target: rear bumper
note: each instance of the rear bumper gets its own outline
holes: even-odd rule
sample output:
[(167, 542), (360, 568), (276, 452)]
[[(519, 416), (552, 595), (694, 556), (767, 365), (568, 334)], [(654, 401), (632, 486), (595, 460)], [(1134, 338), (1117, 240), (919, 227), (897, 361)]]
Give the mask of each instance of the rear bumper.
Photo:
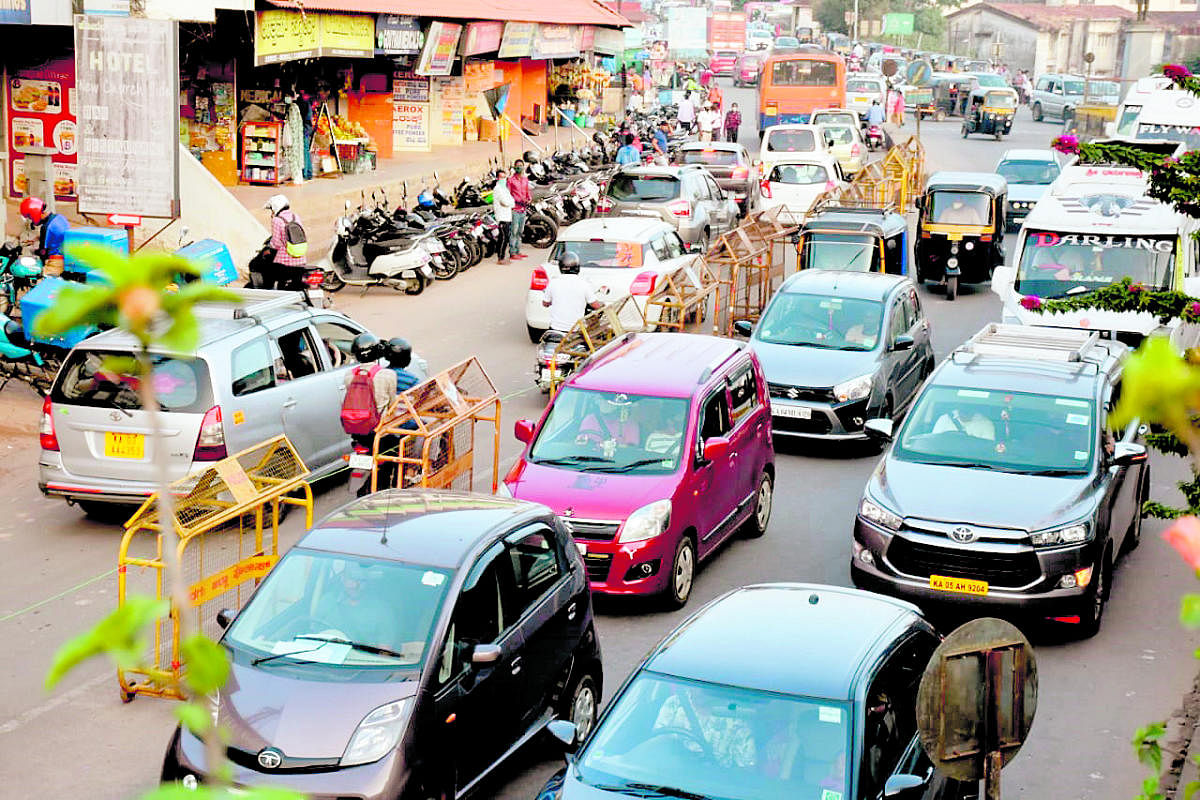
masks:
[(38, 488), (45, 496), (62, 498), (72, 501), (79, 500), (131, 505), (139, 505), (158, 489), (153, 482), (131, 481), (75, 475), (69, 472), (63, 466), (60, 452), (43, 450), (39, 461)]

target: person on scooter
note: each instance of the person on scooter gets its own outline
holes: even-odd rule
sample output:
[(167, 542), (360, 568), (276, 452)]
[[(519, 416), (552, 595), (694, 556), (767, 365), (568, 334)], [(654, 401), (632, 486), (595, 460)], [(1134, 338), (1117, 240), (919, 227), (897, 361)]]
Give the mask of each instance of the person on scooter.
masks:
[(879, 126), (883, 124), (884, 120), (884, 110), (878, 99), (874, 99), (871, 106), (868, 110), (867, 117), (867, 126)]
[(66, 232), (70, 229), (70, 222), (64, 217), (56, 213), (47, 213), (45, 201), (36, 197), (25, 197), (20, 204), (20, 214), (30, 222), (32, 228), (38, 232), (39, 240), (35, 254), (44, 261), (54, 256), (63, 257), (62, 248)]
[[(387, 369), (378, 363), (385, 353), (385, 346), (373, 333), (365, 332), (355, 337), (351, 346), (351, 353), (360, 365), (370, 368), (378, 367), (372, 376), (372, 384), (376, 408), (381, 417), (396, 396), (397, 392), (397, 373), (392, 369)], [(371, 452), (374, 447), (374, 433), (368, 434), (353, 434), (351, 438), (357, 449)], [(360, 498), (371, 492), (371, 480), (370, 475), (356, 493)], [(345, 383), (348, 390), (354, 379), (355, 369), (346, 371)]]
[(493, 215), (498, 224), (498, 230), (497, 263), (501, 265), (509, 265), (509, 239), (514, 210), (514, 199), (507, 185), (508, 173), (505, 169), (501, 168), (496, 170), (496, 183), (492, 190), (493, 198)]
[(290, 208), (290, 203), (284, 194), (276, 194), (269, 198), (264, 207), (271, 212), (271, 235), (269, 246), (274, 252), (270, 262), (274, 267), (274, 274), (264, 274), (264, 289), (290, 288), (298, 285), (303, 272), (302, 268), (307, 265), (306, 255), (290, 255), (287, 231), (290, 222), (300, 223), (300, 219)]
[(558, 265), (560, 275), (550, 280), (543, 296), (543, 306), (549, 307), (549, 329), (564, 333), (568, 332), (588, 311), (602, 308), (603, 304), (593, 288), (580, 274), (580, 263), (578, 255), (568, 251), (559, 256)]

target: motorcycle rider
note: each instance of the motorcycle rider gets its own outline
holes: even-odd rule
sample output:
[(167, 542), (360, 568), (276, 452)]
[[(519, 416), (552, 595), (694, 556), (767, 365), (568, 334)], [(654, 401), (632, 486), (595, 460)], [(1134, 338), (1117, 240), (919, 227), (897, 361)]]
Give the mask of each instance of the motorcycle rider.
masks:
[(264, 284), (261, 288), (268, 289), (282, 288), (294, 284), (299, 278), (297, 268), (303, 268), (308, 264), (305, 256), (293, 256), (288, 253), (287, 226), (292, 222), (300, 223), (299, 217), (291, 210), (288, 198), (282, 194), (276, 194), (269, 198), (264, 207), (271, 212), (271, 235), (269, 246), (274, 252), (270, 262), (274, 268), (273, 274), (263, 274)]
[[(381, 417), (397, 395), (397, 373), (391, 369), (378, 368), (372, 377), (372, 386), (376, 408)], [(385, 353), (385, 346), (373, 333), (365, 332), (355, 337), (351, 346), (352, 355), (361, 366), (383, 366), (376, 364)], [(372, 452), (374, 445), (374, 433), (369, 434), (353, 434), (351, 439), (358, 448), (365, 448), (367, 452)], [(357, 493), (360, 498), (371, 492), (371, 479), (369, 474)], [(349, 390), (356, 371), (352, 369), (346, 371), (345, 384)], [(385, 449), (382, 440), (379, 449)]]
[(20, 204), (20, 214), (30, 222), (31, 228), (38, 232), (39, 240), (35, 254), (44, 261), (54, 256), (62, 257), (62, 248), (66, 232), (70, 229), (70, 222), (64, 217), (56, 213), (47, 213), (46, 204), (42, 199), (35, 197), (25, 197)]
[(868, 109), (867, 118), (867, 126), (879, 126), (883, 124), (884, 120), (884, 110), (878, 99), (873, 99), (872, 106)]
[(580, 263), (577, 253), (565, 252), (559, 257), (558, 264), (560, 275), (550, 280), (543, 297), (543, 306), (550, 308), (549, 319), (550, 329), (564, 333), (568, 332), (588, 311), (602, 308), (603, 304), (593, 288), (580, 274)]

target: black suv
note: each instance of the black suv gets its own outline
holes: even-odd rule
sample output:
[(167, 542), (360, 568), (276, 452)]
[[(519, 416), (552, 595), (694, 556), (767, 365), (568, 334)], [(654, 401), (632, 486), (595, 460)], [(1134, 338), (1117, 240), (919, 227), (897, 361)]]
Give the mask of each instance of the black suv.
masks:
[[(1085, 636), (1098, 631), (1118, 554), (1137, 546), (1141, 530), (1141, 508), (1149, 486), (1149, 465), (1136, 420), (1121, 430), (1111, 427), (1109, 417), (1120, 392), (1121, 366), (1128, 351), (1125, 345), (1082, 330), (990, 324), (954, 352), (930, 377), (866, 487), (855, 522), (851, 563), (854, 585), (925, 602), (951, 602), (978, 608), (1003, 607), (1077, 624)], [(893, 439), (891, 420), (868, 420), (867, 430), (882, 438)]]
[[(232, 661), (232, 673), (215, 701), (214, 716), (230, 733), (228, 750), (235, 786), (276, 785), (309, 795), (365, 798), (440, 797), (466, 793), (507, 756), (559, 716), (586, 730), (594, 724), (602, 686), (601, 664), (585, 568), (572, 538), (547, 507), (530, 503), (459, 493), (391, 490), (356, 500), (324, 519), (284, 556), (231, 623), (227, 611), (217, 618), (229, 625), (221, 641)], [(202, 742), (186, 730), (176, 730), (164, 762), (163, 779), (193, 786), (204, 779), (206, 761)]]

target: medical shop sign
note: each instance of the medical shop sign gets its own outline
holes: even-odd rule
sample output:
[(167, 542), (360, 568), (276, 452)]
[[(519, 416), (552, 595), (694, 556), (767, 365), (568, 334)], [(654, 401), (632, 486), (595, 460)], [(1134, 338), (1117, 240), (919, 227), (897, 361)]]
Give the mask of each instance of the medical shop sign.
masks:
[(381, 14), (377, 18), (375, 28), (376, 45), (375, 50), (376, 55), (414, 55), (420, 53), (424, 44), (424, 36), (417, 18), (413, 16)]

